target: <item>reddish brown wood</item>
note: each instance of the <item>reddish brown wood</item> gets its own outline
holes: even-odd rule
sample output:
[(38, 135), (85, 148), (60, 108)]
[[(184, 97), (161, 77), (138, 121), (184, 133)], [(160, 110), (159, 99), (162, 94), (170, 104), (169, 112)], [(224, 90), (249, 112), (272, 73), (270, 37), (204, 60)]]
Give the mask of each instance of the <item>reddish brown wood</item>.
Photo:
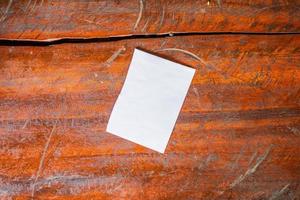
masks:
[[(204, 36), (174, 37), (159, 39), (138, 39), (109, 42), (74, 44), (62, 44), (43, 47), (31, 46), (0, 46), (0, 53), (0, 198), (29, 199), (33, 196), (37, 199), (129, 199), (137, 200), (162, 199), (299, 199), (300, 193), (300, 66), (300, 37), (295, 35), (259, 36), (251, 35), (217, 36)], [(197, 69), (195, 77), (169, 143), (165, 154), (157, 153), (104, 132), (112, 108), (125, 78), (134, 47), (140, 48), (175, 61), (188, 65)]]
[(152, 34), (196, 32), (266, 32), (270, 33), (277, 32), (300, 32), (300, 0), (289, 1), (281, 0), (277, 1), (269, 0), (255, 0), (249, 1), (241, 0), (237, 1), (207, 0), (134, 0), (130, 0), (122, 1), (118, 0), (100, 1), (78, 1), (22, 0), (16, 1), (10, 0), (0, 1), (0, 39), (9, 39), (53, 40), (61, 38), (80, 38), (111, 37), (138, 34)]

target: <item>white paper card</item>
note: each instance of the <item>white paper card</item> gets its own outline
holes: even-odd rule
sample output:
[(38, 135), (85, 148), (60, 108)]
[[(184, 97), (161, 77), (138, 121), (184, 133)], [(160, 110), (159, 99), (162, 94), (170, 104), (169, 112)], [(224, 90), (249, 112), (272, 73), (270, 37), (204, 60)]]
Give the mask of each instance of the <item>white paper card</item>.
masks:
[(111, 133), (120, 137), (162, 153), (164, 152), (185, 98), (195, 72), (195, 69), (181, 65), (137, 49), (135, 49), (125, 82), (112, 111), (107, 127), (107, 132)]

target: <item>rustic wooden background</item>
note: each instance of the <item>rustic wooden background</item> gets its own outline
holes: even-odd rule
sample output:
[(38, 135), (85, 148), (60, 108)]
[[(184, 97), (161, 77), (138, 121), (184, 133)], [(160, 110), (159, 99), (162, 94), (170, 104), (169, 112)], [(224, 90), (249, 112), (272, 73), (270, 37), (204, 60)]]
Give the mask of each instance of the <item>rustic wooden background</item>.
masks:
[[(246, 199), (258, 200), (267, 199), (300, 199), (300, 1), (274, 0), (214, 0), (208, 1), (184, 0), (108, 0), (104, 1), (2, 0), (0, 7), (0, 199), (70, 199), (153, 200)], [(170, 140), (165, 154), (160, 154), (105, 132), (106, 125), (114, 103), (125, 79), (133, 51), (137, 47), (197, 69), (196, 74)]]

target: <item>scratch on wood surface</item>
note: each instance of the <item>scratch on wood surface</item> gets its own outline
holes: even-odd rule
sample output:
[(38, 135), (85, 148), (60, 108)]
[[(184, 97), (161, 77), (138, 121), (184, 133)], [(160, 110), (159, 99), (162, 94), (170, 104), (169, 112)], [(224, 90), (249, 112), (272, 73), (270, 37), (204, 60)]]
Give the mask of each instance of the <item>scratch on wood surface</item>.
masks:
[(181, 52), (188, 55), (197, 60), (201, 62), (205, 63), (202, 59), (193, 53), (189, 51), (183, 49), (175, 48), (163, 48), (165, 49), (156, 50), (159, 51), (176, 51)]
[(7, 17), (7, 15), (10, 9), (13, 2), (13, 0), (9, 0), (8, 4), (2, 18), (1, 18), (0, 22), (4, 21)]
[(149, 23), (151, 19), (151, 16), (147, 18), (146, 22), (141, 30), (143, 32), (145, 32), (146, 28), (147, 28)]
[(53, 134), (56, 128), (57, 121), (56, 121), (49, 135), (45, 145), (40, 159), (39, 166), (37, 171), (36, 176), (33, 183), (32, 188), (31, 196), (32, 200), (34, 198), (35, 188), (36, 184), (42, 170), (42, 169), (44, 162), (47, 151)]
[(273, 8), (280, 7), (283, 5), (271, 5), (273, 6), (268, 6), (261, 8), (257, 9), (256, 11), (252, 12), (250, 16), (253, 16), (265, 10), (267, 10)]
[(217, 0), (218, 7), (220, 7), (221, 9), (222, 5), (221, 0)]
[(29, 0), (25, 8), (25, 12), (24, 10), (25, 13), (29, 7), (31, 3), (31, 0)]
[(295, 127), (287, 126), (287, 127), (294, 135), (299, 136), (300, 136), (300, 130)]
[[(251, 15), (248, 16), (252, 17), (258, 14), (259, 13), (264, 12), (262, 11), (268, 10), (274, 8), (282, 7), (286, 7), (289, 5), (278, 4), (280, 5), (265, 6), (267, 7), (260, 8), (255, 11), (249, 14)], [(299, 7), (295, 6), (292, 7), (295, 9), (300, 9)]]
[(165, 7), (162, 7), (162, 12), (159, 23), (157, 30), (158, 32), (161, 28), (165, 17)]
[(166, 48), (162, 49), (156, 50), (157, 52), (162, 51), (176, 51), (181, 52), (187, 55), (188, 55), (196, 60), (200, 61), (205, 67), (211, 69), (209, 70), (213, 70), (225, 78), (227, 78), (227, 75), (225, 74), (219, 69), (217, 67), (212, 65), (208, 63), (198, 56), (191, 52), (183, 49), (175, 48)]
[(38, 6), (42, 6), (44, 2), (44, 0), (41, 0), (40, 5)]
[(38, 39), (44, 32), (47, 27), (47, 25), (44, 25), (44, 26), (40, 32), (35, 36), (35, 39)]
[(290, 184), (285, 185), (280, 191), (278, 191), (274, 192), (270, 198), (268, 199), (271, 200), (275, 200), (279, 198), (285, 191), (286, 193), (286, 191), (288, 188)]
[(21, 32), (17, 37), (17, 39), (20, 39), (25, 32), (26, 31), (21, 31)]
[(206, 167), (208, 167), (208, 165), (212, 162), (217, 161), (219, 159), (218, 155), (214, 154), (209, 154), (211, 155), (208, 155), (206, 159), (202, 162), (200, 164), (197, 168), (198, 170), (202, 170)]
[(239, 184), (240, 183), (249, 176), (255, 172), (256, 172), (257, 169), (261, 164), (267, 157), (269, 153), (273, 146), (272, 144), (264, 153), (263, 155), (257, 158), (257, 161), (255, 165), (249, 168), (248, 169), (244, 175), (240, 175), (237, 179), (236, 178), (232, 184), (230, 184), (230, 188), (232, 188)]
[(34, 11), (37, 1), (38, 0), (35, 0), (32, 7), (29, 12), (28, 14)]
[(251, 164), (257, 155), (257, 154), (258, 153), (256, 149), (255, 151), (251, 157), (249, 161), (249, 165), (251, 165)]
[[(58, 193), (63, 192), (70, 189), (74, 190), (73, 194), (79, 194), (85, 191), (91, 187), (101, 187), (106, 189), (106, 191), (111, 190), (111, 192), (115, 191), (118, 187), (120, 189), (125, 178), (118, 174), (114, 175), (104, 176), (95, 176), (91, 175), (89, 176), (85, 176), (73, 174), (56, 174), (46, 177), (42, 177), (35, 183), (35, 188), (40, 190), (44, 187), (50, 187), (59, 185), (59, 188), (56, 188)], [(5, 197), (15, 196), (16, 195), (21, 195), (30, 192), (30, 188), (26, 180), (13, 181), (3, 182), (0, 178), (0, 199), (6, 199)], [(34, 196), (28, 199), (40, 199)]]
[(88, 23), (91, 24), (95, 25), (102, 26), (101, 23), (90, 20), (86, 19), (83, 19), (83, 21)]
[(197, 88), (193, 85), (192, 88), (197, 98), (200, 98), (200, 95)]
[(24, 124), (22, 128), (23, 129), (25, 129), (26, 128), (28, 123), (28, 122), (31, 120), (27, 119)]
[(239, 160), (240, 160), (243, 155), (245, 150), (245, 146), (241, 148), (239, 153), (240, 154), (236, 155), (234, 162), (230, 165), (231, 172), (232, 171), (238, 167)]
[(115, 59), (123, 52), (127, 49), (123, 46), (124, 47), (122, 47), (113, 53), (111, 57), (110, 57), (105, 61), (105, 65), (108, 66), (110, 66)]
[(164, 47), (167, 41), (165, 40), (161, 43), (160, 48), (163, 48), (163, 45)]
[(140, 3), (140, 7), (138, 17), (134, 26), (134, 29), (135, 31), (142, 17), (144, 7), (144, 3), (143, 0), (140, 0), (139, 3)]

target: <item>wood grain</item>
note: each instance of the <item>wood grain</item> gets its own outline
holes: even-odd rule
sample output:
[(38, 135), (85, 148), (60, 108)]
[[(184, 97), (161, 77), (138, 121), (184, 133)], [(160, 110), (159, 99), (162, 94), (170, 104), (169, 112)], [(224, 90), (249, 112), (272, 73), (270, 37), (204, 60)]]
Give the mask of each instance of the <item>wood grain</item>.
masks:
[(104, 1), (70, 1), (64, 0), (60, 1), (40, 0), (21, 0), (17, 1), (9, 0), (2, 0), (0, 4), (0, 39), (7, 39), (48, 40), (54, 40), (62, 38), (95, 38), (116, 37), (132, 35), (166, 34), (170, 33), (213, 32), (264, 32), (268, 33), (285, 32), (300, 32), (300, 0), (287, 1), (283, 0), (274, 1), (270, 0), (253, 0), (249, 1), (241, 0), (230, 1), (214, 0), (141, 0), (130, 0), (122, 1), (118, 0)]
[[(300, 70), (300, 37), (296, 35), (210, 35), (208, 36), (182, 36), (153, 39), (135, 39), (110, 42), (66, 44), (46, 46), (0, 46), (0, 199), (105, 199), (122, 200), (173, 199), (177, 200), (200, 199), (300, 199)], [(105, 129), (111, 110), (125, 79), (133, 50), (136, 47), (195, 68), (196, 74), (170, 140), (165, 154), (160, 154), (107, 133)]]

